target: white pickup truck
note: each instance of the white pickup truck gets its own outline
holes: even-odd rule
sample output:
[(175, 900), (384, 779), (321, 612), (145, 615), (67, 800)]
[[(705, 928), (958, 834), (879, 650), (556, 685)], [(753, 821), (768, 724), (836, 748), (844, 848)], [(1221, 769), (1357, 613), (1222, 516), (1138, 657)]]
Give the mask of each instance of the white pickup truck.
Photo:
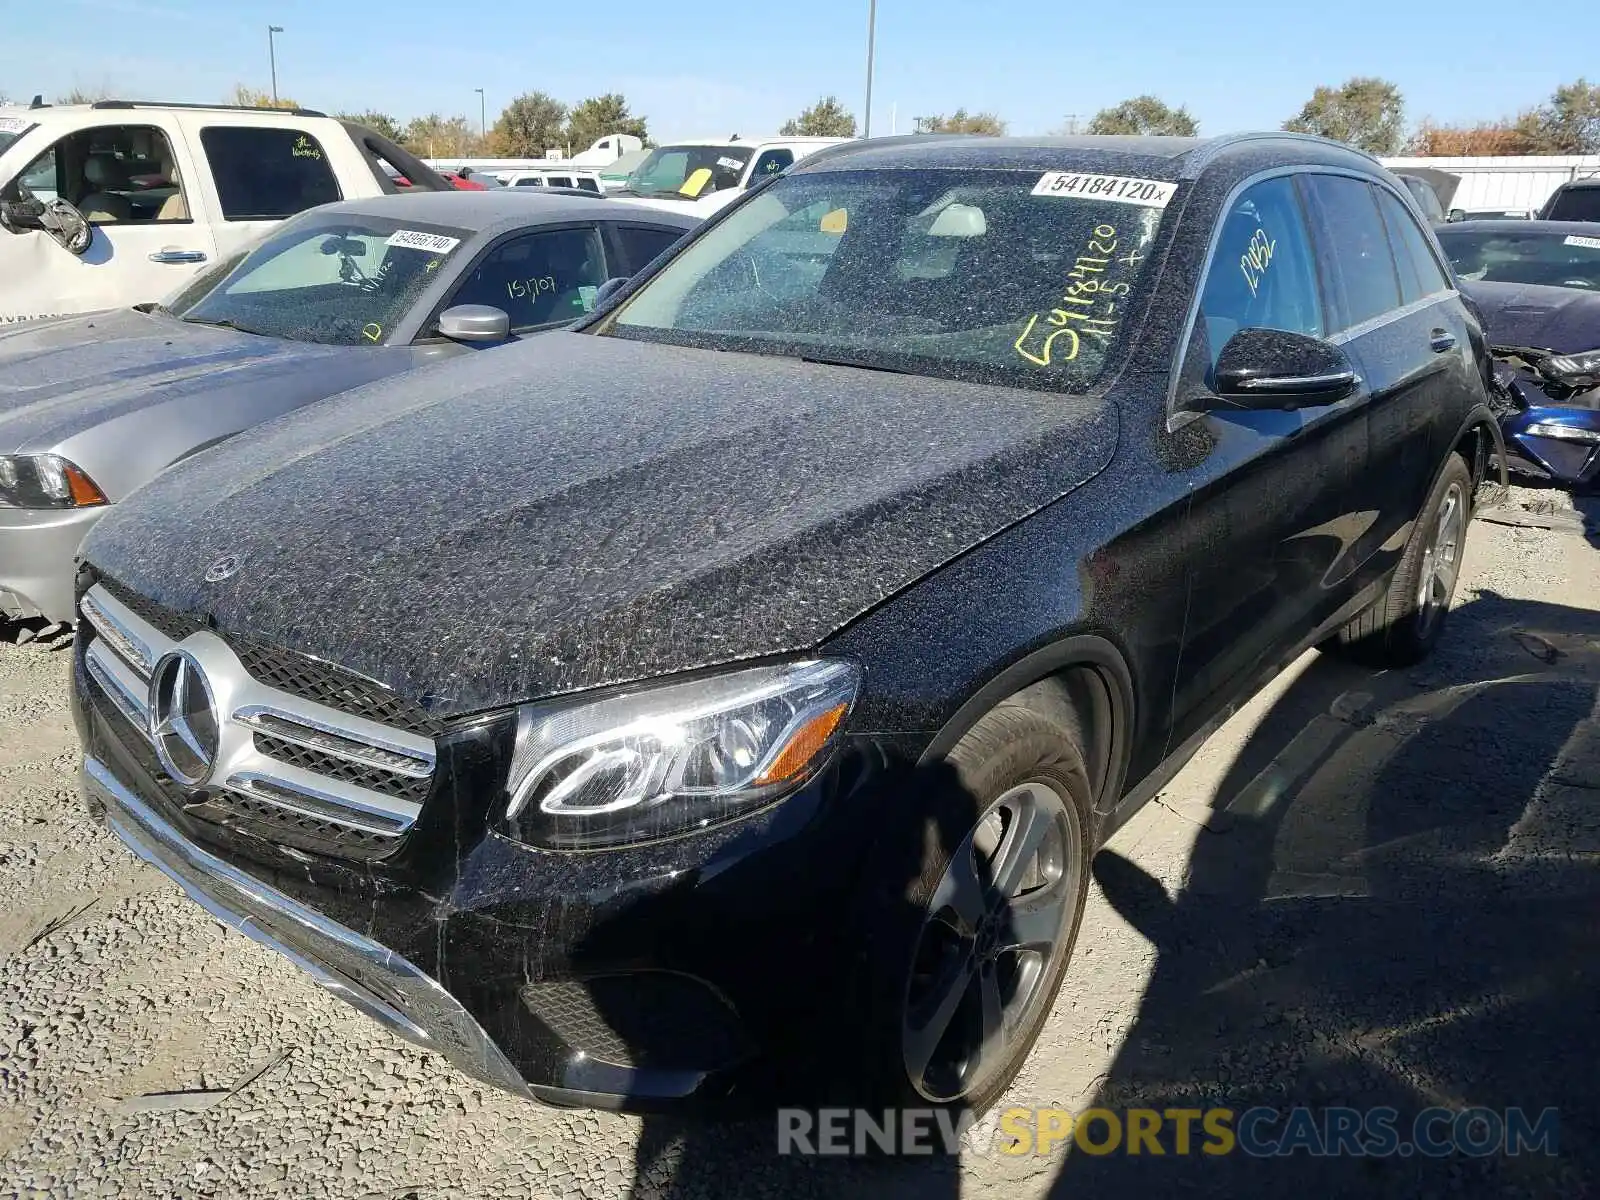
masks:
[(449, 184), (407, 152), (370, 130), (307, 110), (272, 110), (105, 101), (89, 105), (53, 106), (36, 103), (30, 107), (0, 107), (0, 324), (158, 301), (171, 294), (207, 265), (235, 255), (283, 219), (321, 203), (396, 192), (385, 163), (417, 189), (448, 190)]
[(734, 201), (742, 192), (760, 184), (806, 156), (852, 139), (821, 137), (788, 137), (749, 139), (737, 137), (678, 142), (653, 149), (613, 194), (635, 197), (651, 206), (708, 217)]

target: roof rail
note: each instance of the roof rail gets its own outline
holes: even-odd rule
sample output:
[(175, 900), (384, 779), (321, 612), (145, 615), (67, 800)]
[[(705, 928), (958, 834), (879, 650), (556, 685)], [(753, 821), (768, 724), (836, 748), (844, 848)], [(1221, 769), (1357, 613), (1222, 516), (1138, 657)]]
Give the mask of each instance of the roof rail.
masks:
[(1283, 130), (1264, 130), (1220, 135), (1201, 139), (1201, 144), (1183, 157), (1185, 178), (1193, 179), (1221, 154), (1238, 145), (1254, 141), (1281, 140), (1308, 142), (1343, 151), (1381, 166), (1378, 156), (1356, 146), (1319, 135)]
[(305, 117), (326, 117), (324, 112), (299, 107), (291, 108), (282, 108), (242, 105), (186, 103), (170, 103), (146, 101), (102, 100), (91, 103), (90, 107), (97, 110), (122, 110), (144, 108), (165, 108), (191, 110), (279, 113)]

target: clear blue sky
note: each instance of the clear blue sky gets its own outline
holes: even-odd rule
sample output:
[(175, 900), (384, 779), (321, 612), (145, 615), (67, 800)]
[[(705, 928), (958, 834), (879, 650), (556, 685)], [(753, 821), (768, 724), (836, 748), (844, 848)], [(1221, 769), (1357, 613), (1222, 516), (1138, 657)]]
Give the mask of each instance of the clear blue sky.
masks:
[[(386, 0), (1, 0), (0, 89), (15, 100), (84, 86), (138, 98), (216, 102), (239, 82), (268, 87), (267, 23), (286, 27), (278, 39), (279, 91), (325, 111), (378, 108), (403, 120), (430, 111), (478, 119), (477, 86), (486, 89), (490, 125), (501, 107), (519, 92), (542, 88), (568, 103), (605, 91), (622, 91), (656, 137), (769, 132), (821, 94), (835, 92), (859, 117), (863, 95), (867, 0), (612, 0), (608, 3), (566, 3), (559, 0)], [(1372, 73), (1397, 81), (1406, 97), (1408, 121), (1490, 119), (1543, 101), (1556, 86), (1585, 74), (1600, 82), (1592, 39), (1576, 34), (1594, 25), (1595, 0), (1550, 0), (1538, 6), (1537, 33), (1517, 33), (1505, 0), (1358, 0), (1270, 5), (1223, 0), (1064, 4), (1002, 0), (880, 0), (873, 132), (887, 132), (893, 107), (905, 132), (915, 115), (966, 108), (996, 111), (1017, 134), (1043, 133), (1142, 91), (1188, 106), (1207, 133), (1276, 126), (1295, 113), (1316, 84)]]

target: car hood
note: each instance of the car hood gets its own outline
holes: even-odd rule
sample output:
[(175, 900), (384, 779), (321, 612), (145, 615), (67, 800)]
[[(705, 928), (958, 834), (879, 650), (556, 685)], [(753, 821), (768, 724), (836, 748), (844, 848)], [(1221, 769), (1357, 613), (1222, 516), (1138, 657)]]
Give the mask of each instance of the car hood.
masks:
[[(0, 333), (0, 453), (46, 449), (78, 432), (133, 411), (162, 404), (187, 391), (202, 391), (243, 383), (253, 377), (283, 379), (286, 372), (302, 370), (324, 376), (335, 363), (356, 354), (394, 354), (398, 370), (409, 361), (407, 349), (335, 347), (303, 343), (186, 323), (167, 316), (126, 309), (11, 327)], [(372, 371), (362, 371), (345, 386), (370, 379)]]
[(1600, 347), (1600, 293), (1580, 289), (1527, 284), (1463, 281), (1460, 288), (1481, 308), (1491, 344), (1546, 349), (1562, 353), (1577, 353)]
[[(444, 717), (544, 696), (809, 648), (889, 596), (1094, 476), (1116, 447), (1116, 411), (1104, 401), (558, 332), (525, 349), (515, 347), (421, 370), (272, 424), (166, 473), (101, 522), (84, 546), (87, 558), (104, 573), (169, 607), (212, 620), (216, 627), (327, 659), (391, 687)], [(234, 555), (239, 573), (222, 583), (204, 582), (209, 566)]]

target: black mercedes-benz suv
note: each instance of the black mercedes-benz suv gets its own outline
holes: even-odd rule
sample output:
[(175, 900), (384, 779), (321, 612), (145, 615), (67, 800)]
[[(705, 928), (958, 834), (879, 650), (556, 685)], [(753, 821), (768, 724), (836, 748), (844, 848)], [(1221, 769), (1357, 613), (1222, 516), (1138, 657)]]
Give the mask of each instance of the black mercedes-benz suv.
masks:
[(1482, 334), (1406, 189), (1369, 157), (1317, 139), (1275, 134), (1224, 139), (883, 140), (826, 153), (761, 187), (602, 302), (582, 327), (350, 393), (183, 463), (106, 518), (83, 548), (75, 687), (89, 801), (119, 837), (219, 917), (285, 954), (327, 988), (480, 1078), (552, 1103), (653, 1108), (835, 1083), (887, 1103), (988, 1105), (1021, 1067), (1066, 972), (1096, 850), (1263, 681), (1321, 643), (1379, 663), (1416, 661), (1439, 639), (1495, 436)]

